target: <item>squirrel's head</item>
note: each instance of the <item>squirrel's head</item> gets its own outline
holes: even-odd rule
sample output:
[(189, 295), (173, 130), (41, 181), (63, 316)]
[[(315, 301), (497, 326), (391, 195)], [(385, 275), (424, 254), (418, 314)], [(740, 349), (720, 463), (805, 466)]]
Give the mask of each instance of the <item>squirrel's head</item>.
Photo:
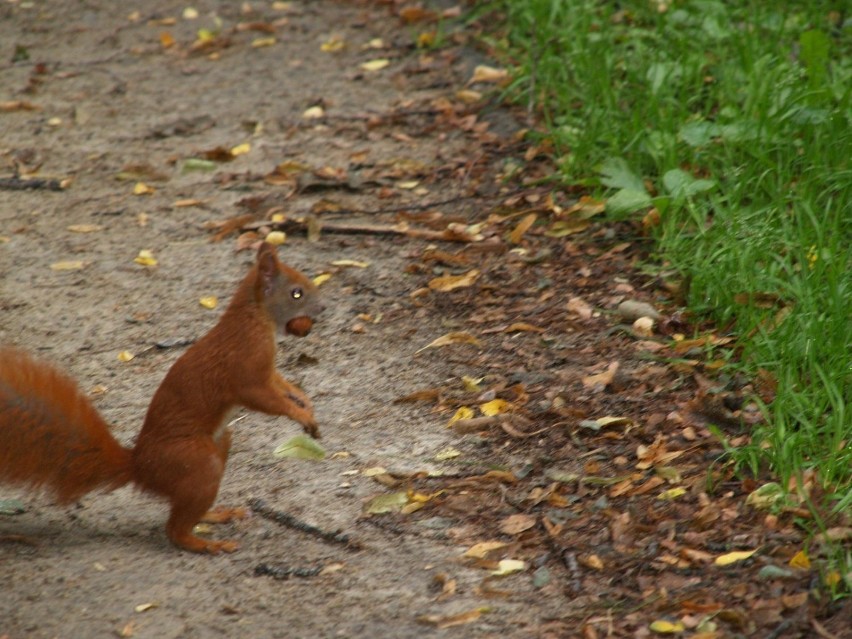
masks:
[(262, 242), (257, 254), (257, 276), (255, 291), (257, 298), (264, 306), (278, 328), (290, 334), (302, 337), (306, 336), (312, 328), (313, 318), (323, 310), (317, 288), (311, 280), (301, 273), (281, 263), (278, 258), (276, 250), (270, 243)]

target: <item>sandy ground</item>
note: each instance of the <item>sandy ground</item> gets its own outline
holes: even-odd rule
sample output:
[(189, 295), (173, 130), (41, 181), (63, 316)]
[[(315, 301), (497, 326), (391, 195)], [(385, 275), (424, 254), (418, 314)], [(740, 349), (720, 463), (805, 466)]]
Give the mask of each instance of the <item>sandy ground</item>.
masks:
[[(262, 178), (281, 162), (296, 161), (316, 168), (352, 166), (354, 154), (368, 166), (405, 160), (435, 167), (476, 152), (472, 138), (454, 130), (412, 134), (409, 121), (370, 128), (368, 118), (424, 105), (447, 92), (472, 67), (465, 57), (415, 75), (419, 53), (408, 45), (412, 37), (381, 9), (340, 2), (255, 3), (256, 12), (242, 14), (239, 3), (206, 1), (195, 5), (199, 19), (183, 19), (184, 3), (160, 1), (137, 5), (92, 0), (84, 3), (7, 3), (0, 7), (0, 100), (23, 100), (39, 109), (0, 113), (0, 155), (3, 176), (35, 170), (40, 178), (74, 178), (66, 190), (0, 190), (0, 338), (60, 364), (87, 390), (98, 390), (95, 402), (122, 441), (131, 444), (153, 391), (182, 348), (157, 349), (157, 343), (198, 338), (212, 324), (254, 255), (236, 251), (234, 238), (212, 244), (204, 224), (238, 215), (236, 201), (262, 195), (291, 215), (303, 215), (325, 196), (369, 211), (383, 207), (374, 194), (268, 185)], [(356, 552), (256, 517), (211, 532), (241, 541), (239, 553), (212, 558), (176, 551), (164, 537), (165, 506), (128, 488), (108, 495), (90, 495), (74, 508), (59, 509), (43, 498), (4, 487), (2, 498), (21, 498), (27, 512), (1, 518), (0, 636), (11, 637), (402, 637), (444, 634), (416, 621), (421, 614), (450, 615), (484, 605), (471, 592), (479, 572), (457, 562), (463, 548), (442, 534), (398, 535), (359, 522), (365, 500), (383, 490), (369, 478), (345, 473), (380, 466), (417, 470), (452, 440), (441, 418), (418, 406), (392, 404), (393, 399), (442, 380), (449, 373), (443, 357), (413, 352), (446, 331), (439, 319), (419, 312), (408, 297), (414, 285), (404, 271), (409, 244), (392, 238), (325, 235), (315, 244), (295, 234), (280, 251), (282, 258), (310, 275), (334, 273), (323, 288), (327, 309), (307, 339), (282, 338), (279, 368), (313, 397), (328, 453), (347, 453), (321, 462), (274, 459), (273, 447), (299, 432), (295, 423), (250, 413), (238, 425), (219, 503), (240, 505), (255, 497), (322, 528), (347, 532), (365, 547)], [(495, 602), (487, 619), (464, 628), (465, 636), (511, 635), (535, 615), (520, 602)], [(427, 194), (400, 190), (384, 203), (391, 206), (451, 196), (470, 186), (450, 172), (426, 178)], [(182, 171), (185, 159), (217, 147), (231, 148), (247, 142), (252, 150), (210, 172)], [(253, 575), (259, 563), (308, 568), (332, 566), (325, 575), (281, 581)], [(217, 29), (216, 14), (230, 46), (190, 52), (199, 28)], [(436, 601), (433, 576), (450, 572), (462, 587), (451, 601)], [(234, 30), (239, 22), (276, 23), (275, 45), (251, 46), (269, 33)], [(389, 57), (392, 65), (381, 72), (363, 72), (358, 65), (376, 57)], [(140, 250), (151, 249), (159, 263), (154, 269), (133, 263)], [(309, 122), (301, 114), (317, 103), (325, 107), (328, 119)], [(323, 52), (320, 45), (336, 36), (347, 44), (342, 52)], [(117, 180), (119, 172), (138, 165), (149, 167), (133, 180)], [(220, 297), (218, 310), (205, 310), (197, 301), (206, 294)], [(368, 268), (334, 267), (332, 260), (370, 261)], [(84, 261), (82, 270), (51, 270), (52, 263)], [(98, 225), (93, 233), (71, 233), (70, 225)], [(133, 195), (137, 181), (153, 187), (154, 194)], [(375, 38), (383, 38), (387, 49), (364, 49)], [(126, 364), (116, 356), (125, 349), (138, 355)], [(357, 319), (359, 313), (383, 318), (376, 324)], [(166, 49), (160, 34), (168, 32), (176, 43)], [(202, 200), (197, 206), (174, 206), (187, 198)]]

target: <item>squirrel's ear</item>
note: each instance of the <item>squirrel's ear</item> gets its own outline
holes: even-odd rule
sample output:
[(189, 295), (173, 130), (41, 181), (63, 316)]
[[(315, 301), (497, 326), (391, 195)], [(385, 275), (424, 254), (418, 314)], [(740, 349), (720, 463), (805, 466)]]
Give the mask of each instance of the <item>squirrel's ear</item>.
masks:
[(263, 296), (268, 296), (272, 291), (274, 287), (274, 282), (277, 277), (280, 270), (276, 251), (272, 245), (264, 241), (259, 247), (257, 255), (258, 277), (258, 289), (263, 292)]

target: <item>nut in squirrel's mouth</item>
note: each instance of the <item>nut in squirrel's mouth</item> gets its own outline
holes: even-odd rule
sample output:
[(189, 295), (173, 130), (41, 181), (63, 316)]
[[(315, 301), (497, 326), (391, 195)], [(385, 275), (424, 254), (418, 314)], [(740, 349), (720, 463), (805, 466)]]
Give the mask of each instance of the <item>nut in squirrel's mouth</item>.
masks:
[(285, 330), (289, 334), (301, 337), (307, 336), (312, 327), (313, 321), (309, 316), (299, 316), (288, 321), (285, 326)]

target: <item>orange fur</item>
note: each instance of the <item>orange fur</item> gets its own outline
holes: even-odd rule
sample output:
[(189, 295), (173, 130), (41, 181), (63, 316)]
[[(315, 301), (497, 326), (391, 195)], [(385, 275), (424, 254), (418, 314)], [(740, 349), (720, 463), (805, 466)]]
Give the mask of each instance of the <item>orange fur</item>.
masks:
[(240, 509), (211, 509), (216, 497), (229, 452), (231, 436), (225, 421), (236, 406), (292, 418), (313, 436), (319, 436), (311, 402), (302, 391), (282, 378), (275, 369), (275, 334), (295, 318), (313, 316), (322, 310), (314, 284), (302, 274), (280, 263), (273, 247), (264, 243), (259, 250), (256, 263), (245, 277), (219, 322), (175, 362), (153, 397), (133, 450), (122, 447), (113, 437), (104, 421), (69, 377), (13, 348), (0, 349), (0, 482), (52, 489), (60, 503), (68, 503), (95, 489), (111, 490), (131, 481), (143, 490), (168, 499), (172, 510), (165, 530), (173, 543), (187, 550), (210, 553), (231, 552), (237, 549), (237, 542), (206, 540), (193, 535), (193, 527), (201, 520), (225, 521), (245, 515)]

